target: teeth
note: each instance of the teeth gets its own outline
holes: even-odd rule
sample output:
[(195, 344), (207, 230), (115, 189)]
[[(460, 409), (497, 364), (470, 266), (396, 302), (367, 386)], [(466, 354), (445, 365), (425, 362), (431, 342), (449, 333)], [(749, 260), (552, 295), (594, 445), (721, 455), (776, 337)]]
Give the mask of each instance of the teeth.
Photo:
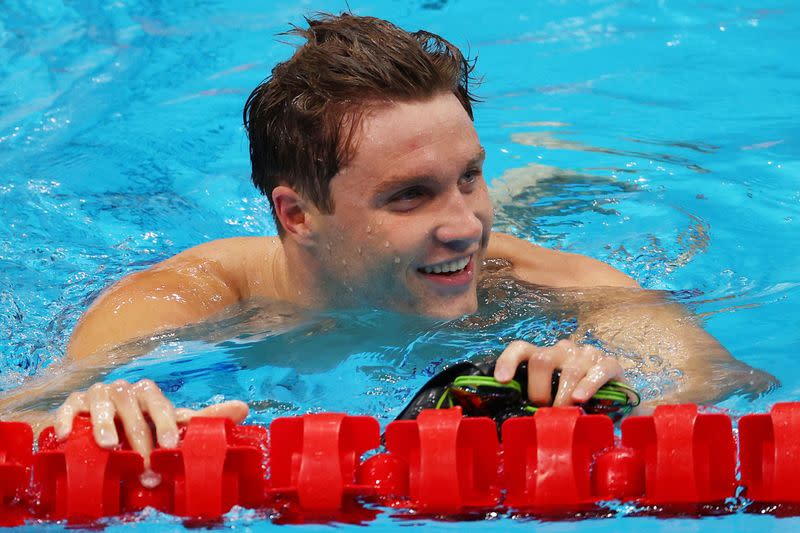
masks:
[(470, 257), (466, 257), (461, 259), (435, 265), (431, 267), (422, 267), (420, 270), (425, 273), (429, 274), (434, 273), (436, 274), (454, 272), (462, 270), (468, 264)]

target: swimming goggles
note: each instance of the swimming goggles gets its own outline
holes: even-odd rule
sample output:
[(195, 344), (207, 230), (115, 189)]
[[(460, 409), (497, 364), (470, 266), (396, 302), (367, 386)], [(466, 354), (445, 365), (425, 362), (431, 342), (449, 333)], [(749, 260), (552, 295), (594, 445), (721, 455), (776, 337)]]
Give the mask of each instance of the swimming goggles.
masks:
[[(451, 366), (435, 376), (423, 387), (396, 419), (415, 419), (423, 409), (437, 409), (461, 406), (464, 416), (482, 416), (494, 419), (499, 427), (506, 419), (516, 416), (532, 416), (539, 408), (527, 400), (527, 368), (525, 364), (520, 365), (514, 378), (509, 383), (501, 383), (493, 378), (495, 358), (478, 363), (464, 362)], [(621, 381), (611, 380), (600, 388), (589, 400), (579, 405), (588, 414), (605, 414), (616, 421), (629, 413), (640, 404), (641, 398), (638, 392)], [(553, 373), (551, 397), (555, 397), (559, 385), (560, 370)]]

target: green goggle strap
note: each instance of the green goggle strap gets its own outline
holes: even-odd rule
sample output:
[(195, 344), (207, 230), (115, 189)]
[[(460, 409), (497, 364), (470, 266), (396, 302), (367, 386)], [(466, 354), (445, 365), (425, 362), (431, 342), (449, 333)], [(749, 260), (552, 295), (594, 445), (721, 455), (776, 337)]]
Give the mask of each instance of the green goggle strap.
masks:
[(488, 376), (459, 376), (454, 380), (453, 385), (457, 387), (475, 387), (484, 386), (500, 388), (510, 388), (520, 393), (522, 392), (520, 383), (515, 380), (512, 380), (507, 383), (501, 383), (497, 381), (492, 377)]
[[(638, 392), (625, 383), (615, 380), (611, 380), (600, 388), (591, 399), (610, 401), (621, 404), (624, 411), (628, 412), (640, 404), (641, 398)], [(452, 384), (456, 387), (485, 387), (510, 388), (522, 394), (521, 385), (515, 379), (507, 383), (501, 383), (489, 376), (458, 376)], [(445, 402), (452, 408), (454, 404), (451, 395), (451, 389), (448, 387), (437, 402), (436, 409), (442, 408)], [(534, 406), (528, 405), (523, 408), (529, 412), (534, 413), (539, 409)]]

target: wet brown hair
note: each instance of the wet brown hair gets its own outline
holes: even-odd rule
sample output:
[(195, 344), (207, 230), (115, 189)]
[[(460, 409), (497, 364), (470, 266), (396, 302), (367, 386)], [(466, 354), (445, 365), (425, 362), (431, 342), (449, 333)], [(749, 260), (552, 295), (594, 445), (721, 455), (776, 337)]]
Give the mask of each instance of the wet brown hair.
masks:
[(425, 31), (407, 32), (384, 20), (347, 14), (335, 15), (321, 14), (305, 18), (309, 28), (293, 27), (286, 35), (300, 36), (306, 40), (287, 61), (277, 64), (269, 77), (251, 93), (244, 107), (243, 120), (249, 137), (252, 179), (257, 188), (268, 197), (279, 233), (284, 233), (275, 213), (271, 193), (280, 184), (290, 186), (312, 202), (323, 212), (332, 213), (334, 208), (330, 193), (330, 181), (349, 161), (354, 153), (353, 138), (368, 105), (391, 100), (413, 100), (429, 98), (442, 91), (451, 91), (459, 100), (472, 120), (472, 103), (477, 100), (469, 92), (474, 62), (464, 57), (457, 47), (437, 35)]

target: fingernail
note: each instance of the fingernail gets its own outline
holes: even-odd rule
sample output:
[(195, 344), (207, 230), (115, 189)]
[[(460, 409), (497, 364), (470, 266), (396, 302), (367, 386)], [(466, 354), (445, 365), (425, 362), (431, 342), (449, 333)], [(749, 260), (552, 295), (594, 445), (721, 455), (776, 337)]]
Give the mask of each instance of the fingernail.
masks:
[(511, 373), (508, 369), (504, 368), (499, 368), (501, 369), (496, 369), (495, 374), (495, 379), (501, 382), (510, 381), (513, 377)]
[(119, 444), (118, 436), (113, 432), (101, 428), (97, 436), (97, 443), (102, 447), (106, 448), (115, 446)]
[(176, 448), (178, 445), (178, 434), (170, 431), (164, 434), (161, 439), (161, 446), (165, 448)]
[(157, 487), (161, 483), (162, 479), (161, 475), (151, 470), (145, 470), (140, 476), (140, 482), (143, 487), (150, 489)]
[(589, 398), (589, 392), (585, 389), (579, 387), (574, 390), (572, 394), (572, 398), (579, 402), (586, 402)]
[(65, 440), (69, 435), (72, 429), (68, 425), (64, 424), (56, 424), (54, 427), (56, 438), (61, 441)]

